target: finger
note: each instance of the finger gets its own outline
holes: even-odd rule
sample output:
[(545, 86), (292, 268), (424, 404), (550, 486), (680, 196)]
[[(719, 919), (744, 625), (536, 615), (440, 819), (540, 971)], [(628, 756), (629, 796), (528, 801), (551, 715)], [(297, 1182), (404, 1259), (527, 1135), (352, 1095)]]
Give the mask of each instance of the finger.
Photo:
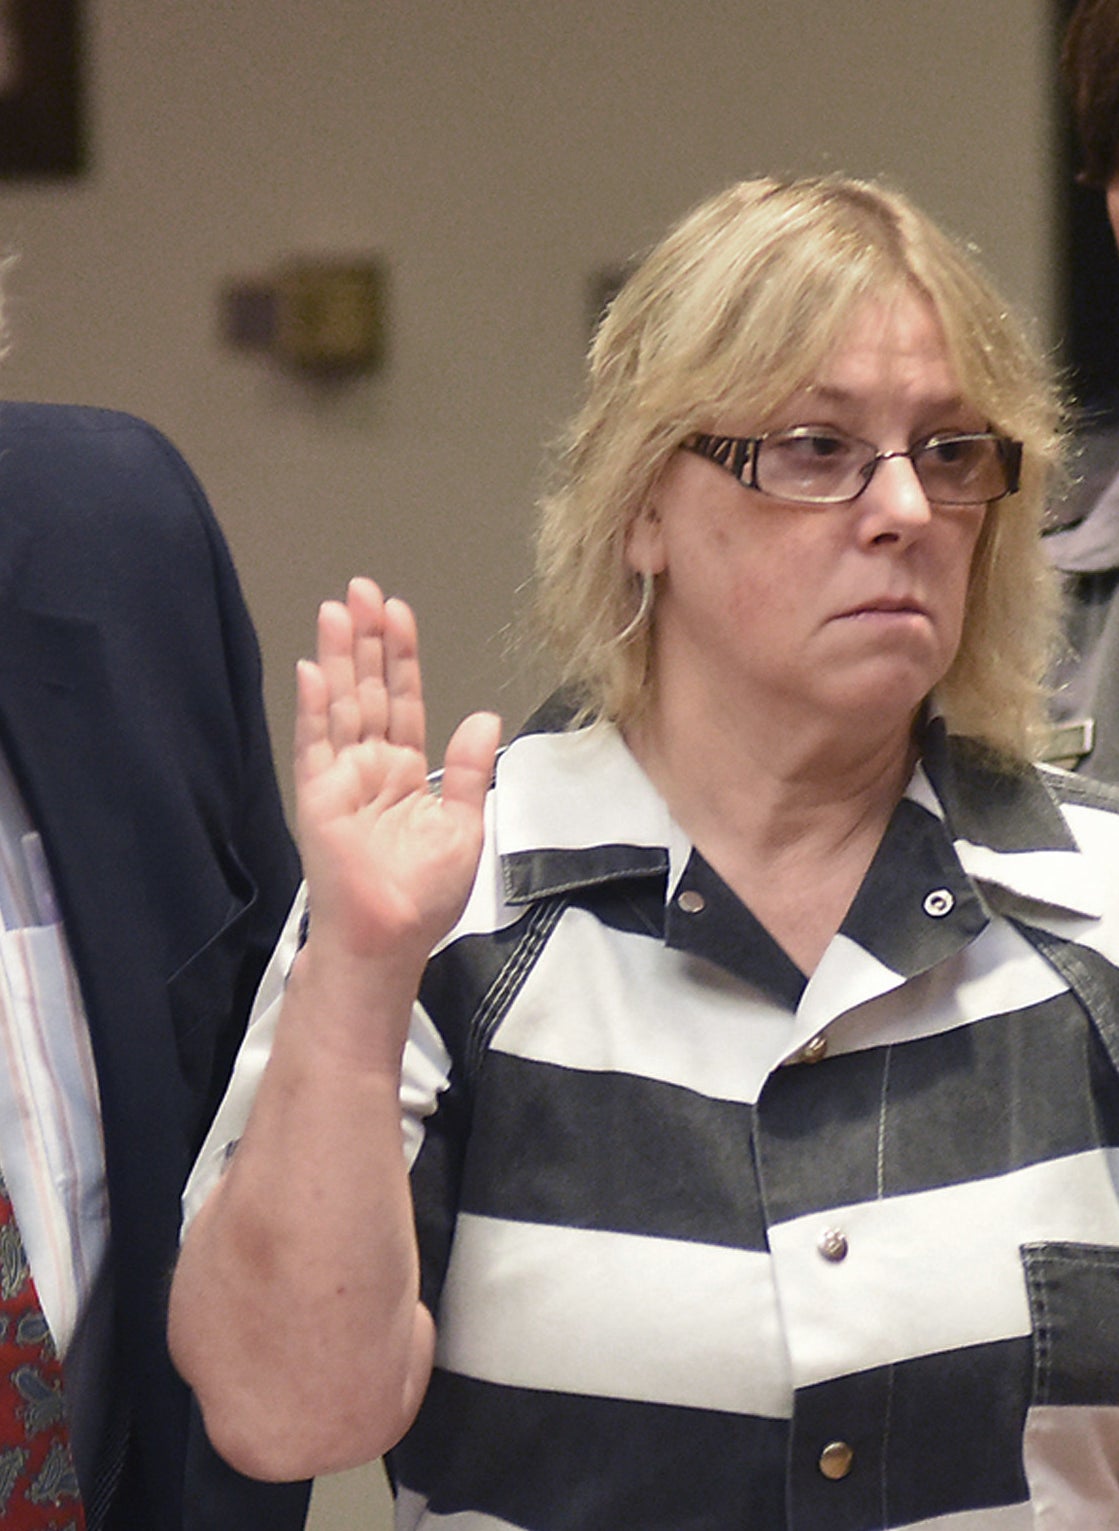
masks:
[(390, 742), (416, 750), (422, 755), (425, 749), (426, 727), (416, 625), (413, 613), (405, 601), (390, 597), (384, 607), (384, 666), (389, 708), (387, 734)]
[(384, 737), (388, 724), (388, 697), (385, 680), (384, 633), (386, 614), (381, 590), (373, 580), (359, 576), (349, 582), (346, 602), (352, 625), (352, 655), (362, 737)]
[(453, 810), (462, 808), (472, 813), (481, 811), (486, 794), (492, 782), (495, 759), (501, 731), (501, 720), (496, 714), (481, 712), (470, 715), (460, 723), (449, 741), (445, 755), (441, 794), (444, 805)]
[(330, 741), (328, 711), (329, 703), (327, 682), (319, 665), (309, 660), (300, 660), (296, 667), (296, 714), (293, 759), (293, 773), (297, 788), (322, 772), (334, 761), (335, 753)]
[(354, 661), (354, 638), (353, 623), (347, 605), (338, 601), (325, 601), (319, 608), (317, 627), (317, 661), (326, 683), (329, 728), (331, 741), (336, 750), (359, 740), (361, 727), (360, 707), (357, 694)]

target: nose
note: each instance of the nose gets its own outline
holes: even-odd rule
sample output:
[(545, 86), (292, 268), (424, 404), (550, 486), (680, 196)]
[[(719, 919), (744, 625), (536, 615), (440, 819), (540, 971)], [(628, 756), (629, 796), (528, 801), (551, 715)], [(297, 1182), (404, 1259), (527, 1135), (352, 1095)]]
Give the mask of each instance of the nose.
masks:
[(869, 543), (907, 540), (920, 533), (932, 518), (931, 505), (917, 475), (913, 462), (905, 451), (879, 453), (870, 479), (856, 503), (862, 510), (860, 521), (860, 535)]

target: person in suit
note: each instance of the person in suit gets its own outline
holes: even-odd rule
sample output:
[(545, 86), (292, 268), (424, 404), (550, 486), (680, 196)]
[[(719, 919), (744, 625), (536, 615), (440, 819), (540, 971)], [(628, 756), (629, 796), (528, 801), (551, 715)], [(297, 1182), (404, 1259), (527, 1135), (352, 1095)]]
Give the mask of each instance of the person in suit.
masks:
[(45, 1313), (61, 1354), (73, 1451), (90, 1531), (182, 1531), (182, 1527), (287, 1530), (304, 1522), (308, 1485), (266, 1486), (238, 1477), (210, 1450), (189, 1394), (170, 1364), (165, 1341), (166, 1290), (177, 1244), (181, 1188), (225, 1083), (256, 985), (297, 883), (297, 857), (283, 819), (262, 705), (258, 647), (226, 543), (199, 484), (177, 451), (153, 427), (123, 414), (92, 408), (0, 402), (0, 1163)]
[[(1070, 490), (1055, 507), (1045, 545), (1051, 563), (1061, 574), (1065, 592), (1064, 645), (1051, 677), (1053, 733), (1046, 755), (1052, 761), (1106, 781), (1119, 782), (1119, 602), (1115, 598), (1119, 585), (1119, 419), (1112, 409), (1080, 421)], [(1065, 33), (1061, 63), (1081, 155), (1080, 183), (1105, 195), (1109, 222), (1119, 238), (1119, 0), (1082, 0), (1073, 11)]]

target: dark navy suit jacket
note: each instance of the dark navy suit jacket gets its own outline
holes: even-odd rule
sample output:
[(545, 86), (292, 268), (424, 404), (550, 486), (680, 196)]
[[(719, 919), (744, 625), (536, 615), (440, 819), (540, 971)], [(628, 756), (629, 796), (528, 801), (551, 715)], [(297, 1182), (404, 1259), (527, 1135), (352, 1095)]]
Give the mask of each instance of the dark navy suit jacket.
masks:
[(255, 988), (297, 883), (297, 859), (282, 817), (262, 707), (257, 645), (225, 542), (198, 483), (176, 451), (153, 428), (120, 413), (82, 408), (0, 403), (0, 739), (45, 843), (87, 1012), (101, 1096), (111, 1219), (117, 1322), (114, 1397), (127, 1401), (131, 1419), (128, 1452), (106, 1525), (116, 1531), (253, 1531), (302, 1526), (308, 1488), (256, 1485), (232, 1472), (210, 1450), (165, 1346), (167, 1288), (176, 1250), (181, 1188), (226, 1080)]

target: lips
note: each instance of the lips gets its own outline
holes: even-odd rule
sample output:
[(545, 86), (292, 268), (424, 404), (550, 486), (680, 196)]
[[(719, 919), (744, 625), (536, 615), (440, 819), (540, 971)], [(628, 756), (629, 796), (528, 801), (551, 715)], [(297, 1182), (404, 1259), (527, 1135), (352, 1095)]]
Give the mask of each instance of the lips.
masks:
[(869, 600), (839, 613), (840, 617), (857, 617), (865, 615), (914, 615), (927, 617), (929, 613), (926, 606), (914, 598), (899, 598), (883, 597)]

